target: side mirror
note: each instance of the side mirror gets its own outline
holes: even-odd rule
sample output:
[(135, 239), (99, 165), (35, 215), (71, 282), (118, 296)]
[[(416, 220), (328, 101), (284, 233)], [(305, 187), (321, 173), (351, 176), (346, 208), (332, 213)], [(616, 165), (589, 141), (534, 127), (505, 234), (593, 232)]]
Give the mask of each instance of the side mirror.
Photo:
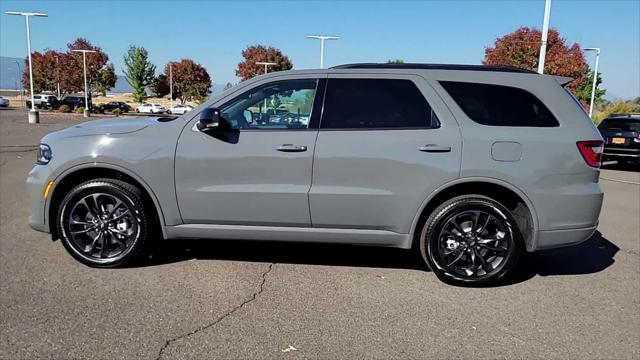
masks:
[(198, 130), (205, 132), (208, 131), (226, 131), (231, 130), (231, 125), (226, 119), (222, 118), (220, 114), (220, 110), (216, 108), (206, 108), (200, 115), (197, 125)]

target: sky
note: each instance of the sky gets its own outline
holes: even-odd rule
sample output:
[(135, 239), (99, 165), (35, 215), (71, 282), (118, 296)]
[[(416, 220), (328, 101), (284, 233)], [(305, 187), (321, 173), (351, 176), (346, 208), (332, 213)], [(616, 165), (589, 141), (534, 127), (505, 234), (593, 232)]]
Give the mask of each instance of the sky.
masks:
[[(292, 60), (295, 69), (319, 68), (319, 41), (304, 38), (309, 34), (324, 34), (340, 36), (340, 40), (327, 42), (325, 50), (325, 67), (354, 62), (385, 62), (389, 59), (402, 59), (407, 62), (477, 64), (483, 60), (485, 47), (492, 45), (496, 38), (523, 26), (541, 28), (543, 19), (544, 0), (462, 1), (144, 1), (16, 1), (0, 0), (0, 56), (25, 57), (27, 53), (24, 17), (4, 15), (4, 11), (34, 11), (47, 13), (49, 17), (31, 19), (32, 50), (61, 49), (78, 37), (83, 37), (104, 50), (115, 65), (118, 74), (122, 74), (123, 57), (129, 45), (144, 46), (148, 51), (152, 62), (161, 70), (168, 61), (190, 58), (206, 67), (216, 84), (236, 83), (235, 68), (242, 59), (240, 52), (249, 45), (262, 44), (279, 48)], [(557, 29), (570, 45), (576, 41), (581, 47), (601, 47), (600, 69), (608, 99), (640, 97), (640, 0), (552, 0), (550, 26)], [(592, 68), (595, 60), (593, 53), (586, 54)]]

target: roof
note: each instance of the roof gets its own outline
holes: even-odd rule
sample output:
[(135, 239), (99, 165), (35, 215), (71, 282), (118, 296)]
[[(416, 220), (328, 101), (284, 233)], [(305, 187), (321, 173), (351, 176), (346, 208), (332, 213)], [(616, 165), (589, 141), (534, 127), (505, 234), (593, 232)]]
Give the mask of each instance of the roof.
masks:
[(331, 69), (414, 69), (437, 70), (455, 70), (478, 71), (510, 72), (517, 73), (521, 73), (538, 74), (533, 71), (510, 66), (478, 65), (445, 64), (408, 63), (355, 63), (353, 64), (345, 64), (332, 67)]
[(612, 114), (608, 116), (605, 120), (608, 119), (623, 119), (640, 120), (640, 113), (632, 113), (628, 114)]

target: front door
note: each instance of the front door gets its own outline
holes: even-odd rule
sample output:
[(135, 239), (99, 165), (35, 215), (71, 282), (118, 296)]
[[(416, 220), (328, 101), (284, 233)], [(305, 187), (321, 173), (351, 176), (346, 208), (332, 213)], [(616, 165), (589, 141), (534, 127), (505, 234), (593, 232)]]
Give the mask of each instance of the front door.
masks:
[(195, 126), (198, 116), (184, 129), (177, 145), (175, 167), (176, 189), (180, 211), (184, 222), (188, 224), (223, 224), (289, 226), (310, 226), (308, 196), (311, 180), (314, 147), (317, 134), (317, 122), (319, 106), (316, 102), (316, 94), (323, 94), (317, 87), (325, 85), (323, 80), (305, 78), (270, 82), (256, 86), (230, 101), (219, 106), (222, 116), (232, 124), (233, 130), (220, 133), (205, 133), (197, 130)]

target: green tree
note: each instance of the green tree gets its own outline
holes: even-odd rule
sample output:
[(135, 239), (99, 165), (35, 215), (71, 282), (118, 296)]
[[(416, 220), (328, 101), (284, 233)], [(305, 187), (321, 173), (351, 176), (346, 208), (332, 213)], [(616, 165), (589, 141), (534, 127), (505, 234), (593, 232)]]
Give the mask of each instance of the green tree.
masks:
[(386, 62), (389, 64), (403, 64), (404, 62), (404, 60), (400, 59), (390, 59)]
[(115, 73), (115, 69), (113, 64), (109, 64), (104, 67), (96, 72), (91, 90), (99, 93), (105, 96), (107, 91), (111, 89), (115, 86), (117, 78)]
[[(587, 104), (590, 103), (591, 96), (592, 92), (593, 80), (593, 70), (589, 69), (585, 75), (586, 79), (583, 84), (583, 85), (576, 89), (576, 98), (582, 102)], [(606, 93), (606, 89), (601, 89), (600, 85), (602, 82), (602, 77), (601, 73), (598, 73), (596, 88), (594, 99), (594, 103), (598, 104), (602, 100), (602, 96)]]
[(153, 82), (155, 73), (155, 66), (149, 62), (147, 50), (142, 47), (138, 47), (131, 45), (128, 50), (127, 54), (124, 56), (125, 70), (124, 72), (128, 83), (133, 89), (133, 95), (134, 101), (143, 102), (147, 97), (146, 88)]
[(170, 88), (167, 76), (163, 74), (161, 74), (154, 78), (153, 82), (150, 84), (150, 88), (153, 94), (157, 97), (163, 97), (169, 94)]

